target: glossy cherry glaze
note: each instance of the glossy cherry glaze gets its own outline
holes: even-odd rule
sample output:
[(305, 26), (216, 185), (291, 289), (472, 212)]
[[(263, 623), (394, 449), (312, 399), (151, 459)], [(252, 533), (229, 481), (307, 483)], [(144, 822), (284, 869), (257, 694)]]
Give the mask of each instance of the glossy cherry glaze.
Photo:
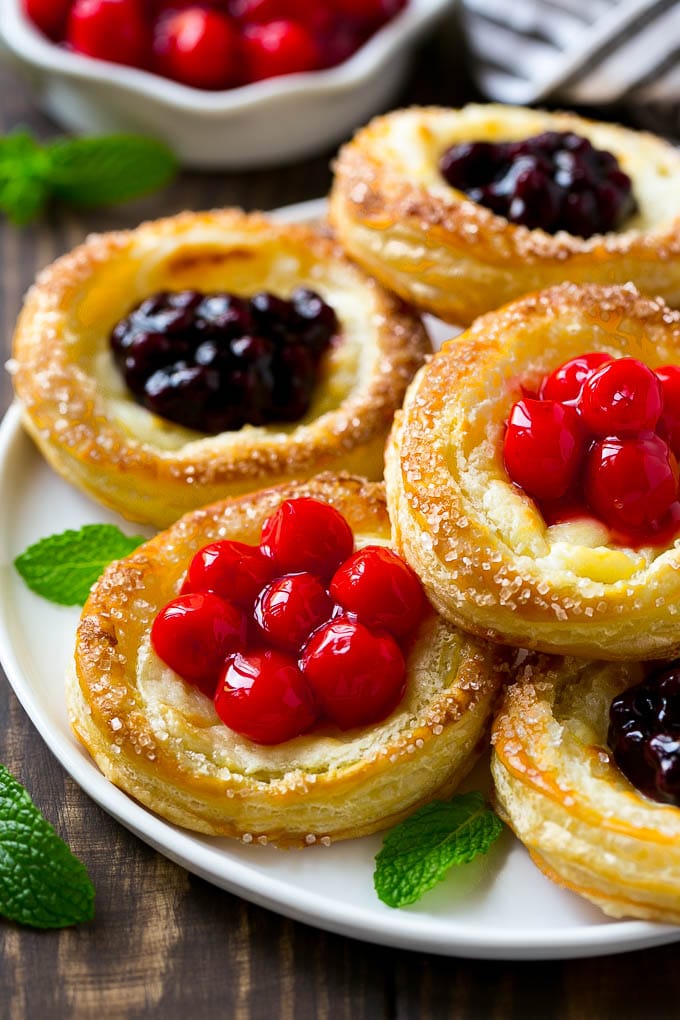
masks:
[(222, 540), (205, 546), (193, 557), (183, 587), (183, 592), (211, 591), (251, 613), (256, 597), (273, 576), (273, 565), (271, 559), (263, 555), (259, 548), (235, 541)]
[(181, 595), (167, 604), (154, 620), (151, 632), (152, 646), (161, 659), (187, 681), (195, 685), (207, 696), (212, 697), (226, 656), (244, 646), (247, 630), (247, 618), (241, 609), (213, 593), (206, 592)]
[(319, 372), (321, 358), (339, 329), (335, 313), (315, 292), (299, 287), (288, 301), (265, 292), (248, 299), (225, 293), (206, 295), (196, 291), (162, 292), (146, 299), (115, 326), (110, 337), (113, 356), (135, 398), (152, 412), (181, 425), (207, 433), (235, 430), (246, 424), (259, 425), (300, 420), (309, 409)]
[(214, 701), (217, 714), (229, 728), (255, 742), (267, 745), (278, 744), (302, 734), (312, 726), (319, 714), (311, 689), (300, 671), (295, 657), (273, 649), (264, 649), (237, 653), (226, 660), (217, 688)]
[(629, 781), (643, 794), (657, 801), (680, 806), (680, 659), (656, 668), (641, 682), (624, 691), (613, 700), (610, 709), (610, 720), (607, 740), (617, 765)]
[(350, 556), (334, 575), (330, 587), (330, 592), (335, 600), (346, 612), (354, 615), (369, 629), (384, 629), (396, 637), (404, 636), (420, 622), (424, 609), (424, 595), (419, 579), (410, 566), (391, 550), (381, 546), (369, 545)]
[(297, 653), (314, 630), (329, 619), (333, 610), (333, 603), (322, 581), (312, 573), (304, 572), (280, 577), (265, 586), (259, 594), (254, 611), (254, 617), (265, 639), (274, 646), (290, 652)]
[(404, 694), (406, 677), (404, 644), (426, 613), (426, 602), (418, 577), (396, 554), (382, 546), (367, 546), (353, 554), (354, 536), (345, 518), (327, 503), (307, 497), (284, 501), (263, 524), (259, 547), (228, 540), (213, 542), (197, 551), (189, 565), (179, 598), (173, 599), (156, 617), (150, 637), (155, 652), (183, 678), (213, 698), (220, 719), (241, 735), (262, 744), (279, 743), (304, 733), (319, 717), (344, 729), (376, 723), (392, 712)]
[(303, 570), (328, 578), (352, 552), (354, 541), (352, 532), (344, 517), (330, 505), (311, 498), (304, 497), (293, 500), (286, 500), (265, 522), (262, 529), (261, 544), (262, 553), (271, 558), (280, 574)]
[(303, 672), (326, 716), (343, 729), (379, 721), (391, 713), (401, 699), (405, 690), (406, 674), (404, 657), (394, 638), (386, 633), (375, 633), (359, 622), (344, 615), (324, 625), (312, 635), (302, 654)]
[(469, 198), (514, 223), (552, 233), (562, 230), (584, 238), (618, 229), (637, 210), (630, 178), (621, 170), (616, 157), (607, 151), (595, 149), (589, 140), (570, 132), (549, 131), (520, 141), (508, 142), (475, 141), (459, 143), (446, 150), (440, 161), (440, 172), (450, 185), (466, 193)]
[(504, 459), (509, 478), (536, 501), (548, 525), (575, 518), (593, 516), (609, 527), (611, 543), (635, 547), (668, 544), (680, 530), (680, 508), (676, 452), (680, 447), (680, 369), (671, 365), (654, 371), (635, 358), (614, 359), (602, 352), (590, 352), (569, 360), (543, 379), (538, 389), (539, 397), (524, 397), (513, 405), (505, 428)]

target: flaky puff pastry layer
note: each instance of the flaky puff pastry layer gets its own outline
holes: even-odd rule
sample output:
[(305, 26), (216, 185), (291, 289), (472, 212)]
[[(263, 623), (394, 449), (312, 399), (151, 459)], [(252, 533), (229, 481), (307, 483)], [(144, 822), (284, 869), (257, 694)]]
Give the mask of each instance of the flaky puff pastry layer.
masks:
[(168, 820), (202, 832), (285, 846), (301, 846), (364, 835), (396, 822), (421, 803), (454, 790), (484, 746), (491, 711), (505, 671), (502, 652), (463, 634), (432, 613), (420, 626), (407, 653), (407, 690), (397, 709), (380, 724), (344, 732), (328, 724), (278, 746), (262, 747), (234, 733), (219, 720), (211, 700), (183, 681), (157, 658), (149, 644), (150, 625), (160, 608), (177, 593), (192, 555), (207, 542), (225, 538), (257, 544), (264, 519), (285, 499), (308, 495), (329, 502), (344, 514), (353, 529), (357, 545), (389, 542), (390, 529), (382, 486), (347, 477), (322, 476), (305, 483), (290, 484), (195, 511), (121, 561), (109, 567), (90, 595), (78, 627), (74, 671), (68, 682), (68, 705), (73, 728), (108, 779)]
[[(382, 478), (384, 441), (407, 384), (431, 346), (419, 320), (408, 308), (351, 264), (328, 236), (310, 227), (277, 223), (260, 216), (229, 210), (183, 215), (145, 224), (132, 231), (95, 236), (43, 272), (28, 295), (15, 333), (12, 371), (24, 423), (51, 465), (72, 483), (130, 519), (164, 527), (192, 508), (267, 485), (328, 470), (350, 470), (376, 480)], [(298, 285), (313, 288), (334, 308), (340, 323), (340, 337), (324, 357), (310, 410), (300, 424), (253, 427), (207, 436), (161, 419), (134, 401), (114, 363), (108, 344), (112, 327), (145, 297), (162, 290), (230, 291), (246, 296), (265, 289), (287, 298)]]
[(661, 300), (644, 299), (632, 286), (611, 288), (566, 284), (522, 299), (481, 318), (459, 338), (448, 342), (415, 377), (393, 429), (386, 454), (386, 489), (396, 546), (418, 573), (434, 606), (450, 621), (471, 632), (504, 643), (545, 651), (602, 659), (661, 658), (680, 652), (680, 543), (671, 541), (667, 546), (631, 549), (613, 545), (607, 528), (590, 519), (548, 527), (532, 499), (511, 483), (503, 461), (503, 432), (512, 406), (526, 391), (537, 392), (542, 378), (570, 358), (593, 350), (638, 357), (652, 367), (680, 362), (680, 313), (668, 309)]
[(496, 799), (500, 812), (549, 878), (591, 900), (610, 915), (680, 923), (680, 809), (658, 804), (637, 792), (615, 765), (606, 744), (610, 703), (623, 689), (642, 680), (643, 668), (639, 663), (606, 663), (532, 655), (524, 665), (516, 683), (509, 687), (494, 725), (492, 765)]
[[(608, 284), (634, 282), (643, 292), (662, 295), (670, 305), (680, 306), (680, 153), (669, 144), (652, 135), (585, 119), (569, 113), (556, 113), (492, 104), (467, 106), (463, 109), (413, 108), (379, 117), (360, 131), (338, 156), (331, 199), (331, 220), (346, 251), (394, 292), (448, 321), (466, 326), (477, 316), (519, 296), (566, 280)], [(562, 231), (554, 235), (510, 223), (448, 185), (437, 169), (444, 150), (459, 142), (520, 140), (548, 130), (575, 132), (599, 148), (612, 152), (632, 181), (639, 210), (619, 231), (584, 239)]]

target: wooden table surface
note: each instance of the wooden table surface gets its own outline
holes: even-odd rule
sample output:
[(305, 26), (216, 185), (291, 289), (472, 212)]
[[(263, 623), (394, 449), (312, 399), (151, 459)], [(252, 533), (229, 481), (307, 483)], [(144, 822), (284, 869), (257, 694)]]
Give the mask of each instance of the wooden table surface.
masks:
[[(677, 946), (599, 959), (535, 963), (469, 961), (382, 948), (316, 930), (247, 903), (185, 872), (122, 828), (83, 794), (43, 744), (9, 687), (0, 676), (0, 758), (27, 787), (36, 802), (85, 863), (97, 888), (96, 921), (80, 928), (42, 934), (0, 921), (0, 1020), (160, 1017), (170, 1020), (188, 1015), (233, 1020), (435, 1020), (531, 1020), (674, 1019), (680, 1015), (680, 950)], [(0, 327), (6, 352), (22, 296), (39, 269), (92, 231), (135, 225), (139, 220), (180, 211), (232, 204), (265, 209), (324, 195), (330, 185), (329, 152), (318, 158), (274, 171), (208, 175), (184, 174), (165, 192), (123, 207), (85, 214), (57, 210), (35, 225), (21, 230), (0, 223)], [(398, 102), (454, 103), (474, 97), (449, 29), (420, 52), (416, 67)], [(0, 127), (4, 130), (27, 123), (45, 138), (57, 129), (38, 112), (15, 73), (0, 69)], [(12, 398), (5, 373), (0, 380), (0, 412)]]

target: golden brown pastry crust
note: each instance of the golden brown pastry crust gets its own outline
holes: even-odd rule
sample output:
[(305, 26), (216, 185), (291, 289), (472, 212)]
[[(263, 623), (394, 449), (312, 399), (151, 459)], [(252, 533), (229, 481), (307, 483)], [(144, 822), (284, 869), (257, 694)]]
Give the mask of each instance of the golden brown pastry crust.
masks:
[[(276, 223), (261, 216), (228, 210), (184, 215), (145, 224), (132, 231), (95, 236), (45, 270), (27, 296), (14, 339), (13, 375), (25, 425), (52, 466), (71, 482), (130, 519), (165, 527), (186, 511), (220, 498), (325, 470), (349, 470), (376, 479), (382, 478), (384, 441), (407, 384), (431, 346), (419, 320), (409, 309), (350, 263), (327, 235), (310, 227)], [(163, 289), (233, 290), (244, 295), (268, 288), (285, 297), (299, 284), (315, 288), (334, 308), (341, 323), (343, 340), (326, 355), (310, 412), (299, 425), (252, 427), (208, 437), (162, 420), (133, 401), (114, 365), (107, 343), (111, 327), (145, 296)]]
[[(338, 156), (331, 199), (331, 220), (346, 251), (386, 286), (418, 306), (450, 322), (468, 325), (475, 317), (521, 295), (565, 280), (609, 284), (633, 282), (645, 293), (661, 295), (672, 306), (680, 306), (680, 154), (673, 146), (652, 135), (584, 119), (575, 115), (491, 104), (467, 106), (463, 109), (413, 108), (381, 116), (360, 131)], [(438, 172), (439, 158), (450, 145), (464, 140), (510, 140), (526, 138), (546, 130), (572, 131), (591, 140), (595, 146), (613, 152), (632, 181), (640, 212), (622, 230), (584, 239), (562, 231), (554, 235), (509, 223), (448, 185)]]
[(510, 482), (502, 458), (503, 429), (512, 405), (522, 394), (522, 386), (535, 390), (543, 376), (573, 356), (592, 350), (638, 356), (652, 367), (680, 361), (680, 313), (670, 311), (663, 302), (641, 297), (632, 286), (612, 288), (566, 284), (522, 299), (481, 318), (458, 339), (448, 342), (415, 377), (393, 428), (386, 455), (386, 487), (395, 545), (418, 573), (434, 606), (448, 619), (470, 632), (502, 642), (545, 651), (608, 659), (669, 657), (680, 652), (680, 547), (635, 550), (609, 546), (607, 530), (596, 525), (557, 525), (549, 529), (532, 500)]
[(389, 540), (389, 524), (382, 486), (347, 476), (322, 476), (305, 483), (293, 483), (195, 511), (121, 561), (110, 566), (92, 591), (78, 627), (74, 673), (68, 681), (67, 695), (72, 726), (108, 779), (169, 820), (199, 831), (286, 846), (300, 846), (363, 835), (391, 824), (434, 795), (446, 796), (462, 779), (483, 747), (488, 721), (506, 668), (503, 653), (461, 633), (432, 614), (423, 623), (408, 654), (408, 684), (404, 699), (388, 719), (375, 726), (343, 732), (329, 725), (275, 747), (261, 747), (230, 731), (217, 717), (212, 702), (162, 664), (150, 649), (148, 636), (155, 613), (175, 594), (193, 553), (207, 542), (224, 537), (257, 544), (263, 519), (285, 498), (307, 495), (329, 501), (346, 516), (359, 543)]
[(609, 707), (614, 696), (643, 677), (643, 667), (637, 663), (604, 663), (533, 655), (525, 663), (516, 683), (509, 687), (494, 725), (492, 766), (497, 804), (503, 817), (529, 850), (534, 861), (551, 879), (597, 904), (609, 915), (680, 923), (680, 809), (646, 799), (629, 783), (610, 758), (606, 743)]

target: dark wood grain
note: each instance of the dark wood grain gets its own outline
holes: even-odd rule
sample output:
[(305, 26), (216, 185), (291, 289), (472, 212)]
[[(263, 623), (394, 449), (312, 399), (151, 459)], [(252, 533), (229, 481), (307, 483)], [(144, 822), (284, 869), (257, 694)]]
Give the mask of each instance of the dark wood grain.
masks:
[[(89, 868), (97, 889), (97, 920), (79, 929), (42, 934), (0, 922), (0, 1020), (32, 1020), (147, 1017), (246, 1020), (505, 1020), (641, 1020), (676, 1020), (680, 1011), (680, 972), (677, 947), (593, 960), (519, 964), (457, 960), (366, 945), (294, 923), (219, 890), (186, 873), (128, 833), (82, 793), (48, 751), (5, 682), (0, 684), (0, 757), (32, 793), (33, 798)], [(270, 173), (184, 175), (167, 191), (126, 207), (81, 215), (56, 209), (37, 225), (20, 230), (0, 225), (0, 327), (6, 352), (21, 298), (39, 268), (94, 230), (112, 229), (179, 210), (231, 204), (267, 208), (324, 195), (330, 182), (329, 154)], [(400, 101), (453, 103), (472, 97), (455, 39), (446, 29), (423, 52)], [(4, 130), (27, 122), (44, 138), (57, 130), (37, 112), (14, 73), (0, 70), (0, 127)], [(3, 373), (0, 384), (0, 409), (8, 405), (11, 386)]]

